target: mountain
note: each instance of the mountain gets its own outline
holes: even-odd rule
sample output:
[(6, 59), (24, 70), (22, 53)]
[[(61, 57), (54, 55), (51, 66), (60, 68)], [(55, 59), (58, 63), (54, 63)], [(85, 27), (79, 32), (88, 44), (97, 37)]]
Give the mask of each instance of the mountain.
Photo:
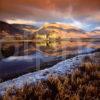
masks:
[(100, 29), (96, 29), (92, 31), (87, 33), (91, 38), (100, 38)]
[(94, 38), (100, 38), (100, 27), (96, 27), (93, 31), (89, 32), (87, 33)]
[(12, 24), (13, 26), (20, 30), (22, 30), (27, 33), (31, 33), (35, 32), (38, 28), (38, 27), (31, 25), (19, 24)]
[(2, 21), (0, 21), (0, 32), (1, 34), (4, 33), (2, 34), (7, 33), (11, 35), (22, 34), (23, 32), (23, 31), (18, 29), (12, 25)]
[(67, 38), (87, 38), (88, 37), (86, 33), (85, 35), (86, 32), (83, 30), (69, 24), (54, 23), (51, 23), (47, 24), (43, 24), (45, 25), (40, 28), (40, 29), (35, 32), (37, 38), (42, 38), (40, 37), (45, 38), (49, 38), (47, 37), (52, 38), (62, 38), (60, 39)]
[(73, 26), (69, 24), (57, 23), (49, 23), (51, 24), (46, 24), (42, 27), (50, 29), (56, 29), (60, 30), (65, 31), (68, 33), (73, 32), (85, 33), (85, 31), (81, 29), (80, 29), (77, 27)]
[(96, 29), (96, 30), (91, 31), (94, 33), (100, 34), (100, 29)]

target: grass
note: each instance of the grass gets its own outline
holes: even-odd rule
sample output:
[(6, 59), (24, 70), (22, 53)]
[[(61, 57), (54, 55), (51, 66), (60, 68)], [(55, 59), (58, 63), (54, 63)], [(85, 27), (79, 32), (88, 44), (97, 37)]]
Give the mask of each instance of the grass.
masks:
[[(7, 91), (5, 95), (0, 99), (3, 100), (99, 100), (100, 96), (100, 89), (99, 91), (100, 85), (99, 87), (100, 83), (100, 65), (99, 61), (100, 61), (99, 57), (100, 55), (98, 55), (99, 53), (96, 56), (95, 54), (96, 59), (88, 57), (88, 56), (84, 58), (83, 62), (80, 66), (79, 68), (75, 68), (70, 75), (66, 73), (66, 75), (56, 76), (53, 75), (49, 76), (48, 80), (43, 80), (38, 82), (37, 84), (33, 85), (26, 85), (21, 89), (19, 89), (13, 88)], [(97, 61), (98, 59), (98, 63)]]

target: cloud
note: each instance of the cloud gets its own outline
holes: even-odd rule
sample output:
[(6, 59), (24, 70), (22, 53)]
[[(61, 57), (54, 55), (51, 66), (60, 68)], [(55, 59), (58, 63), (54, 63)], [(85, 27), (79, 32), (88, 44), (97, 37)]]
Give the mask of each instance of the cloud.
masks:
[(26, 24), (31, 25), (32, 24), (36, 24), (36, 22), (31, 20), (25, 20), (17, 19), (13, 20), (7, 19), (6, 22), (10, 24)]
[(95, 12), (99, 12), (100, 6), (100, 0), (91, 0), (93, 1), (89, 0), (1, 0), (0, 3), (0, 19), (17, 19), (15, 18), (21, 19), (25, 18), (26, 19), (45, 20), (50, 20), (58, 18), (59, 20), (59, 17), (63, 17), (74, 16), (74, 17), (81, 16), (93, 15)]

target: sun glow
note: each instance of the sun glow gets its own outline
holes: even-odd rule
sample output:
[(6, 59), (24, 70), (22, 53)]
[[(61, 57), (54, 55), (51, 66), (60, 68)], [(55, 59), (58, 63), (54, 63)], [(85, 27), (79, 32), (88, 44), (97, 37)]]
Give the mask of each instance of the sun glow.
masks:
[(83, 24), (81, 22), (74, 20), (72, 24), (80, 28), (84, 27), (83, 26)]
[(24, 20), (20, 19), (12, 20), (7, 19), (6, 22), (8, 22), (10, 24), (27, 24), (31, 25), (37, 23), (35, 21), (29, 20)]
[(71, 25), (75, 26), (84, 30), (88, 31), (90, 29), (91, 25), (84, 22), (79, 21), (73, 18), (72, 21)]

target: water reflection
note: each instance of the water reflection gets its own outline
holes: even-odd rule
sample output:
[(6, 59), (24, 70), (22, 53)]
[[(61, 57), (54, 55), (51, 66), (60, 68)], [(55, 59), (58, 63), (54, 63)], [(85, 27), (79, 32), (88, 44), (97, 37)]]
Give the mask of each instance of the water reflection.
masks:
[[(22, 42), (18, 43), (20, 42), (15, 43), (17, 42), (13, 43), (15, 42), (7, 43), (8, 42), (1, 43), (0, 48), (2, 49), (0, 50), (2, 55), (5, 55), (5, 57), (8, 57), (8, 55), (11, 56), (19, 56), (30, 55), (36, 52), (37, 51), (39, 51), (40, 53), (40, 51), (47, 55), (51, 56), (55, 56), (64, 55), (76, 53), (80, 52), (80, 50), (83, 50), (87, 48), (91, 48), (95, 49), (100, 47), (96, 45), (98, 44), (96, 43), (100, 44), (97, 42), (93, 42), (73, 41), (66, 40), (60, 41), (56, 41), (52, 40), (54, 41), (49, 41), (33, 42)], [(13, 48), (13, 49), (11, 48), (12, 46)], [(16, 53), (11, 53), (14, 52)], [(13, 50), (15, 51), (12, 51)], [(12, 54), (14, 55), (11, 55)]]
[(45, 42), (40, 42), (36, 43), (36, 48), (41, 51), (49, 55), (56, 55), (54, 56), (60, 55), (66, 53), (67, 54), (71, 54), (75, 52), (78, 52), (83, 49), (87, 48), (95, 48), (95, 46), (93, 47), (92, 43), (90, 42), (75, 41), (74, 42), (70, 41), (43, 41)]
[[(3, 49), (4, 51), (0, 53), (2, 53), (6, 55), (10, 54), (10, 57), (6, 56), (5, 55), (5, 59), (4, 57), (3, 59), (1, 55), (0, 68), (0, 77), (3, 78), (7, 78), (7, 75), (8, 77), (10, 73), (10, 77), (15, 77), (17, 73), (18, 74), (22, 74), (27, 73), (31, 71), (36, 71), (37, 67), (39, 69), (37, 70), (43, 69), (49, 67), (50, 67), (61, 61), (72, 57), (76, 55), (84, 53), (88, 53), (100, 47), (96, 45), (100, 43), (96, 42), (74, 41), (67, 41), (63, 40), (65, 41), (50, 41), (32, 42), (12, 42), (10, 43), (6, 42), (2, 44), (1, 45), (1, 50)], [(13, 56), (12, 54), (13, 50), (16, 51)], [(13, 47), (13, 49), (9, 48), (12, 47)], [(7, 57), (9, 58), (6, 58)]]

